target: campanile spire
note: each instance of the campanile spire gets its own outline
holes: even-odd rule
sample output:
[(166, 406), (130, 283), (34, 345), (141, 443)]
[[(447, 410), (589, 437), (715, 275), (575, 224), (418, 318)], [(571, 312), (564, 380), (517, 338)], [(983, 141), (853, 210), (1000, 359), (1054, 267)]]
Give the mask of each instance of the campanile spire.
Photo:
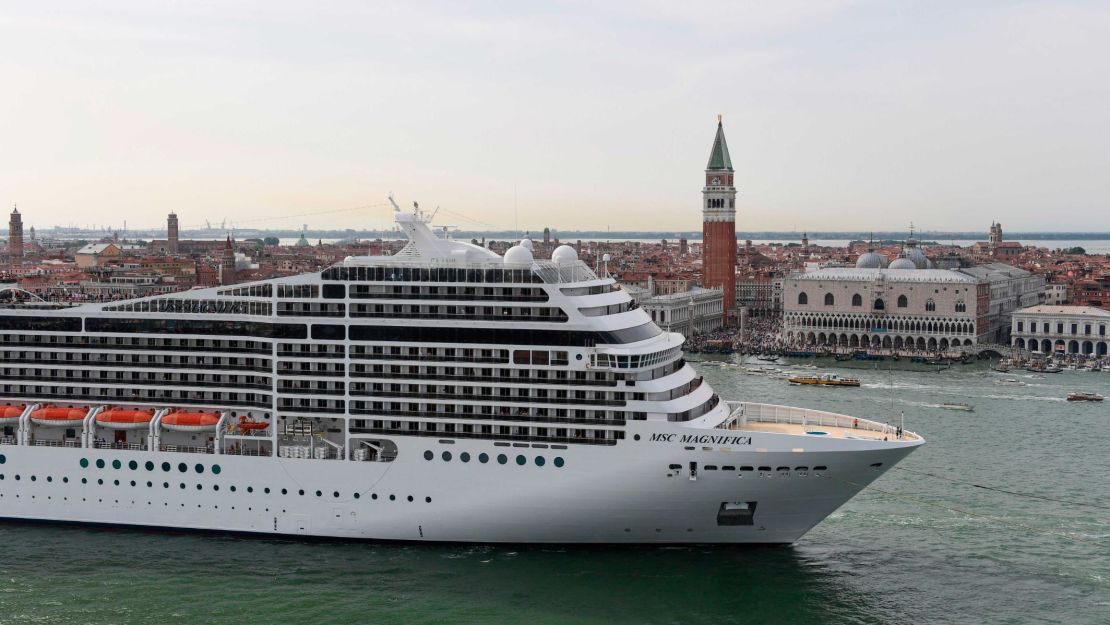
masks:
[(710, 288), (722, 288), (724, 292), (724, 306), (726, 322), (735, 308), (735, 271), (737, 256), (735, 226), (735, 200), (737, 191), (734, 185), (734, 172), (723, 128), (723, 121), (719, 114), (717, 128), (705, 174), (705, 183), (703, 190), (703, 286)]

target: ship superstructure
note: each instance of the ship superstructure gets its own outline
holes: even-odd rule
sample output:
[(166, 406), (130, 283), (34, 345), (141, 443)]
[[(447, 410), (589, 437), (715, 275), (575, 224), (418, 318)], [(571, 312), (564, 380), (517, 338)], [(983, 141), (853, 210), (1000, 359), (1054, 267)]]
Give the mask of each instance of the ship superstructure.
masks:
[(394, 213), (410, 243), (395, 256), (351, 257), (318, 273), (54, 311), (0, 311), (0, 517), (210, 530), (407, 540), (542, 543), (791, 543), (920, 444), (921, 437), (873, 421), (806, 409), (722, 400), (682, 358), (683, 336), (662, 331), (610, 277), (596, 275), (568, 245), (557, 248), (549, 259), (536, 259), (527, 238), (501, 256), (479, 246), (436, 236), (420, 211)]

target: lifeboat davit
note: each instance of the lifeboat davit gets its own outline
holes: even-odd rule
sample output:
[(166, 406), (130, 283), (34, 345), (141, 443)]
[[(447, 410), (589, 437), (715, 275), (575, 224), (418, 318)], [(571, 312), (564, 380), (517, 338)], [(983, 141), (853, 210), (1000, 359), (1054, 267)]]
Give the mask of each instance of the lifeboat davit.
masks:
[(180, 411), (169, 414), (162, 418), (161, 424), (166, 430), (195, 432), (202, 431), (214, 431), (220, 419), (219, 414), (200, 412), (190, 412)]
[(87, 408), (56, 407), (52, 406), (38, 409), (31, 413), (31, 421), (38, 425), (60, 427), (72, 427), (81, 426), (85, 417), (88, 412)]
[(258, 431), (267, 429), (269, 427), (269, 423), (265, 421), (259, 421), (251, 420), (244, 416), (240, 416), (238, 422), (238, 427), (240, 431)]
[(100, 413), (96, 417), (97, 425), (108, 429), (119, 430), (130, 430), (147, 428), (154, 415), (154, 411), (148, 410), (124, 409), (111, 409)]
[(0, 407), (0, 424), (13, 424), (18, 422), (23, 413), (26, 408), (24, 405), (9, 405)]

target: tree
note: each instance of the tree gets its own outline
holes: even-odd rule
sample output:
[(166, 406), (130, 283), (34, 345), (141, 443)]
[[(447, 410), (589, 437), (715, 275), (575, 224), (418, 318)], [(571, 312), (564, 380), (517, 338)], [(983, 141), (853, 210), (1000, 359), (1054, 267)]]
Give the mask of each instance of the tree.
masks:
[(1064, 254), (1079, 255), (1085, 255), (1086, 251), (1083, 247), (1075, 246), (1076, 247), (1067, 248), (1062, 250)]
[(276, 246), (280, 244), (280, 239), (272, 236), (268, 236), (263, 239), (265, 245), (270, 246)]

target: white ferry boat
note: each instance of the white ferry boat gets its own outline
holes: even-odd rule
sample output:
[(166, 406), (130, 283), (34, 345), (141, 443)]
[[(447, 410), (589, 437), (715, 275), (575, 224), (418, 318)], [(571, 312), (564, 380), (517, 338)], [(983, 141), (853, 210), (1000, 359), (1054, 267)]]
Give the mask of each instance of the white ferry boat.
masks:
[(0, 514), (2, 518), (234, 532), (415, 541), (542, 543), (792, 543), (925, 441), (918, 435), (864, 419), (815, 410), (720, 399), (683, 359), (683, 336), (662, 331), (611, 278), (597, 275), (566, 245), (555, 250), (550, 260), (533, 258), (531, 241), (524, 240), (501, 257), (479, 246), (437, 237), (421, 214), (397, 211), (396, 219), (410, 241), (396, 256), (348, 258), (320, 273), (58, 310), (0, 310)]

